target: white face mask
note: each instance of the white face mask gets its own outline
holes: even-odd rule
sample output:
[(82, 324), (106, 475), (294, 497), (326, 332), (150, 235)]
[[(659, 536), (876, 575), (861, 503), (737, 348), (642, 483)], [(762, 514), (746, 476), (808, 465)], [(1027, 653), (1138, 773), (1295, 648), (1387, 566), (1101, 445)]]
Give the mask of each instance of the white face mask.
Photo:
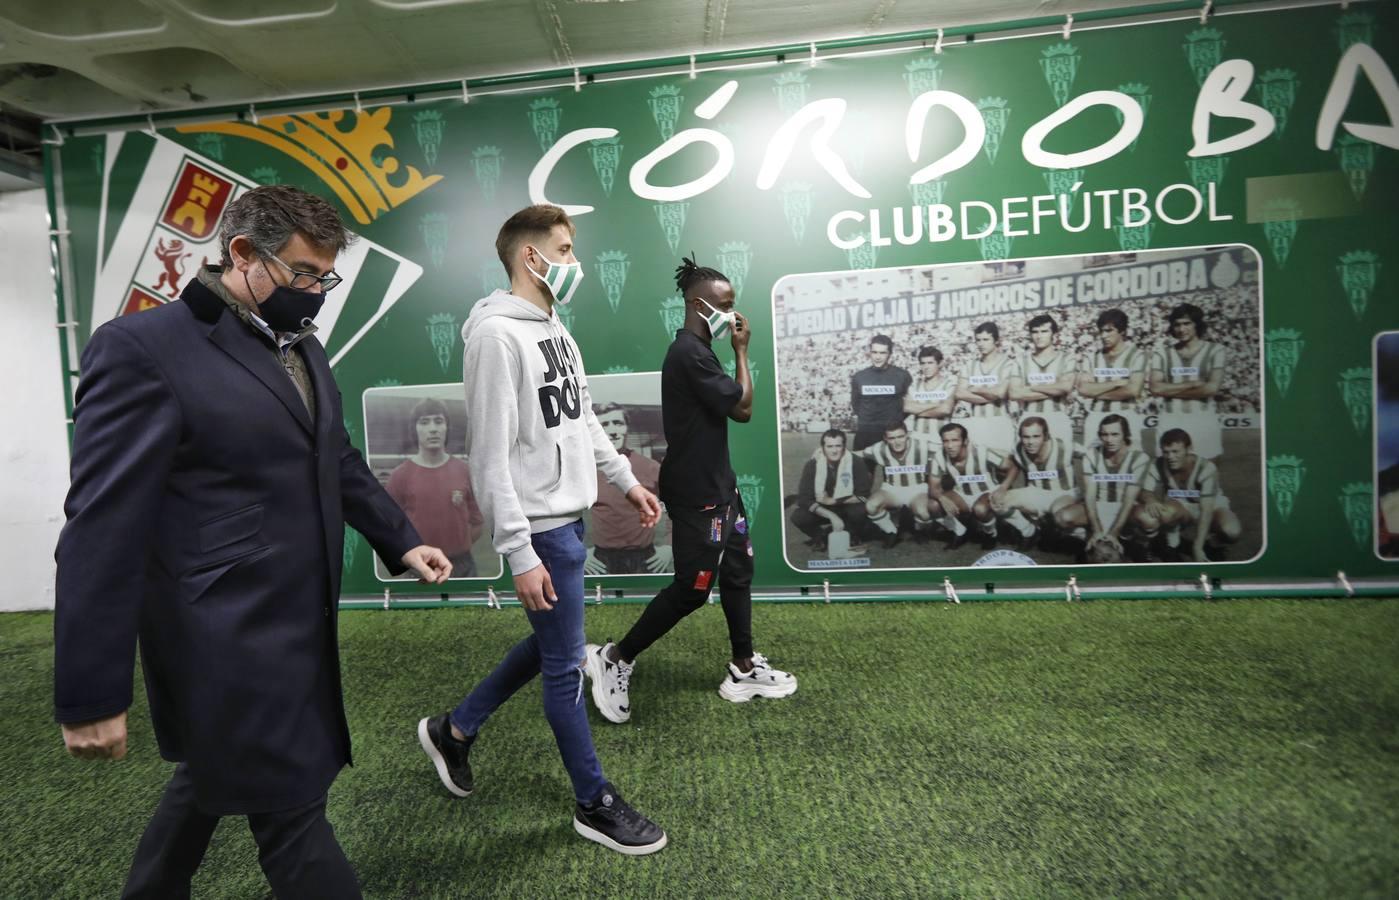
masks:
[(558, 304), (567, 305), (571, 300), (584, 275), (581, 263), (556, 263), (551, 261), (536, 248), (532, 248), (549, 266), (543, 275), (526, 265), (530, 272), (543, 283)]
[(732, 311), (724, 312), (717, 309), (702, 298), (696, 298), (711, 310), (711, 314), (705, 317), (705, 321), (710, 331), (712, 340), (722, 339), (736, 323), (736, 313)]

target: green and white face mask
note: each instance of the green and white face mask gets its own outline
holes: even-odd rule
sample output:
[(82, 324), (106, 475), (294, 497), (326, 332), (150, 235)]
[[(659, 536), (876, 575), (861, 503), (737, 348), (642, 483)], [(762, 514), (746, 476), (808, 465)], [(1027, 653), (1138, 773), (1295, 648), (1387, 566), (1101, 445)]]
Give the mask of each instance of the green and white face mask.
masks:
[(581, 262), (556, 263), (548, 259), (536, 248), (532, 248), (549, 266), (543, 275), (526, 265), (527, 270), (544, 284), (558, 304), (567, 305), (571, 300), (584, 275)]
[(718, 310), (702, 298), (696, 298), (711, 310), (710, 314), (704, 317), (711, 334), (711, 340), (720, 340), (730, 331), (736, 320), (736, 315), (733, 311), (725, 312)]

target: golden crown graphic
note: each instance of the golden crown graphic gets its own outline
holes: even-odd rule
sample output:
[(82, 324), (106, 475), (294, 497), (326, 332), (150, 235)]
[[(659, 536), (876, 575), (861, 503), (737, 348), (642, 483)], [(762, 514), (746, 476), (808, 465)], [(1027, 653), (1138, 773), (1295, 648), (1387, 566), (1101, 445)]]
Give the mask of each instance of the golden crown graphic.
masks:
[(393, 109), (385, 107), (354, 113), (344, 110), (321, 113), (264, 117), (256, 123), (228, 122), (178, 127), (180, 133), (217, 133), (254, 140), (292, 157), (318, 176), (337, 196), (359, 224), (367, 224), (441, 180), (441, 175), (424, 176), (412, 166), (402, 166), (396, 157), (387, 153), (395, 147), (388, 126)]

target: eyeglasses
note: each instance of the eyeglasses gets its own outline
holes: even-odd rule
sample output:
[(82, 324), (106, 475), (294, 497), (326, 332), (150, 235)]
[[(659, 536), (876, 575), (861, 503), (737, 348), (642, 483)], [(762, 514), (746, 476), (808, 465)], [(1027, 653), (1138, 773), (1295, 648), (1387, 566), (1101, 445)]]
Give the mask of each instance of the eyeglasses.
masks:
[(343, 278), (332, 269), (330, 273), (324, 276), (311, 272), (296, 270), (273, 254), (269, 254), (273, 260), (277, 262), (291, 273), (292, 277), (288, 286), (295, 290), (307, 291), (319, 283), (322, 293), (327, 293), (343, 282)]

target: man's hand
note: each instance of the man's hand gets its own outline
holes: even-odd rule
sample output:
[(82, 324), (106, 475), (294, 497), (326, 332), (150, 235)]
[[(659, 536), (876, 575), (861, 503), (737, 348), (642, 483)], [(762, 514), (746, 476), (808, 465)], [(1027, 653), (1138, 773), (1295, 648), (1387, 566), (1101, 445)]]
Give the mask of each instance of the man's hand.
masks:
[(584, 563), (584, 571), (586, 575), (601, 575), (606, 573), (607, 569), (606, 565), (597, 558), (594, 547), (588, 547)]
[(731, 345), (736, 352), (746, 349), (750, 341), (751, 331), (747, 318), (740, 313), (735, 311), (735, 321), (732, 328)]
[(670, 545), (657, 546), (652, 556), (647, 559), (646, 564), (647, 570), (652, 573), (663, 573), (671, 571), (673, 566), (673, 549)]
[(443, 584), (452, 572), (452, 564), (440, 549), (427, 545), (419, 545), (403, 555), (401, 562), (419, 575), (419, 582), (426, 584)]
[(659, 520), (661, 513), (661, 506), (656, 496), (644, 487), (638, 484), (625, 494), (627, 499), (638, 511), (640, 524), (644, 527), (654, 527)]
[(532, 611), (551, 611), (557, 599), (550, 576), (545, 566), (541, 564), (519, 575), (515, 575), (513, 580), (517, 597), (526, 609)]
[(1003, 513), (1007, 512), (1007, 504), (1006, 499), (1008, 491), (1003, 487), (999, 487), (991, 492), (989, 501), (992, 509), (998, 513)]
[(85, 759), (123, 759), (127, 752), (127, 715), (125, 711), (111, 717), (83, 723), (63, 724), (61, 728), (66, 748), (71, 755)]

